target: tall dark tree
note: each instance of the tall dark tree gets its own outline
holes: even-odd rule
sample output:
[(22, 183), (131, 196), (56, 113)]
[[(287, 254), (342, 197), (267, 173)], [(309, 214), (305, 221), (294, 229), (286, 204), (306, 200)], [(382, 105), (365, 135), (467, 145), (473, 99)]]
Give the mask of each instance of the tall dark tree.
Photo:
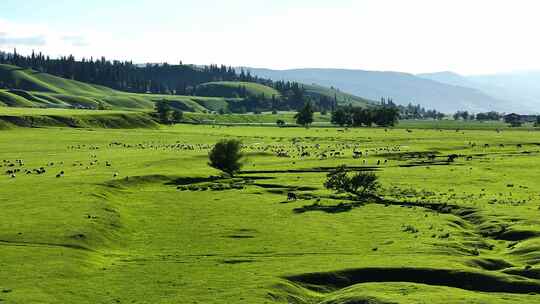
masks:
[(296, 123), (304, 127), (308, 127), (313, 123), (314, 119), (314, 110), (312, 105), (309, 101), (305, 103), (305, 105), (295, 114)]
[(344, 108), (340, 108), (331, 113), (331, 123), (342, 127), (344, 126), (348, 126), (352, 125), (352, 119), (351, 112)]

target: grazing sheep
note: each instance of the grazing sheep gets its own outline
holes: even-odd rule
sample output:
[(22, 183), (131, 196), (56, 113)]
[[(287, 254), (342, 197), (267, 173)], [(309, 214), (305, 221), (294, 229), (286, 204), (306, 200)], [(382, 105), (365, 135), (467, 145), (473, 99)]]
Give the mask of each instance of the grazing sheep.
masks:
[(289, 192), (287, 196), (288, 196), (287, 199), (289, 201), (296, 201), (297, 199), (297, 195), (294, 193), (293, 192)]

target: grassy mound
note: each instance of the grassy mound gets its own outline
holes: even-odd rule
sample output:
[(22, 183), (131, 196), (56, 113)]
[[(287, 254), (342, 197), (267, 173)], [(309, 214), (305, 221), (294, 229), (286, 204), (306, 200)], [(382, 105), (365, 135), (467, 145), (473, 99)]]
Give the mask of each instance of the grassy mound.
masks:
[(313, 273), (287, 277), (288, 280), (306, 286), (311, 289), (316, 290), (337, 290), (358, 284), (374, 282), (407, 282), (420, 284), (451, 287), (474, 291), (489, 292), (520, 293), (523, 294), (540, 292), (540, 283), (536, 281), (530, 281), (520, 278), (519, 280), (509, 276), (497, 275), (485, 272), (477, 272), (445, 269), (417, 268), (404, 267), (400, 268), (366, 268), (324, 273)]
[(5, 90), (0, 90), (0, 106), (18, 107), (75, 108), (82, 108), (95, 109), (101, 106), (112, 109), (145, 110), (152, 109), (156, 101), (169, 101), (172, 107), (180, 110), (194, 112), (216, 111), (226, 107), (229, 102), (233, 102), (235, 99), (168, 95), (126, 93), (102, 86), (90, 84), (63, 78), (29, 69), (25, 69), (11, 65), (0, 65), (0, 83), (8, 84), (17, 89)]
[(11, 111), (11, 113), (3, 114), (0, 111), (0, 128), (21, 127), (29, 127), (33, 128), (40, 127), (60, 127), (83, 128), (104, 128), (121, 129), (144, 128), (157, 128), (158, 125), (148, 114), (140, 112), (122, 112), (106, 111), (95, 113), (88, 113), (88, 111), (76, 110), (48, 110), (40, 111), (36, 109), (38, 111), (30, 112), (21, 112)]
[(270, 98), (273, 96), (279, 97), (280, 93), (276, 90), (272, 88), (258, 83), (225, 81), (223, 82), (213, 82), (202, 84), (197, 87), (197, 95), (203, 96), (216, 97), (237, 97), (241, 96), (241, 91), (245, 89), (245, 93), (249, 96), (259, 96), (263, 95), (268, 98)]
[(95, 95), (99, 96), (103, 95), (116, 93), (116, 91), (106, 87), (94, 85), (67, 79), (36, 71), (29, 69), (25, 69), (11, 65), (2, 65), (0, 67), (0, 79), (5, 82), (14, 83), (17, 88), (28, 91), (36, 91), (63, 94), (88, 96), (89, 95)]

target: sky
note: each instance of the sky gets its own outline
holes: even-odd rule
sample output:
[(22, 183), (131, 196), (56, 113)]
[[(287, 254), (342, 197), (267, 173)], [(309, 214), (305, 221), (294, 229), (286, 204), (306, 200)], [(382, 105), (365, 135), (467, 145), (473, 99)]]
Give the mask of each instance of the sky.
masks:
[(131, 60), (137, 63), (158, 62), (204, 64), (220, 64), (278, 69), (301, 68), (339, 68), (419, 73), (445, 71), (452, 71), (468, 75), (540, 69), (540, 41), (537, 31), (540, 27), (540, 1), (536, 0), (280, 0), (106, 0), (0, 0), (0, 50), (10, 51), (16, 48), (21, 53), (40, 51), (53, 57), (72, 54), (79, 58), (104, 56), (110, 59)]

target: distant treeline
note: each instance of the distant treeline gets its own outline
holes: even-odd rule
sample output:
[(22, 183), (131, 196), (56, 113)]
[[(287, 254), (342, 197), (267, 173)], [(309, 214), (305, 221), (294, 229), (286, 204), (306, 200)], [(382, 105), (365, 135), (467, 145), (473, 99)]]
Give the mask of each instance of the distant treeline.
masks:
[[(398, 108), (400, 113), (400, 119), (435, 119), (440, 120), (444, 118), (445, 114), (435, 110), (426, 109), (420, 105), (414, 105), (411, 103), (405, 106), (401, 105), (395, 105), (392, 100), (393, 99), (388, 99), (388, 103)], [(380, 102), (385, 103), (384, 99)]]
[[(103, 57), (98, 59), (91, 58), (78, 61), (71, 55), (58, 58), (54, 58), (33, 52), (28, 56), (19, 55), (16, 50), (12, 53), (0, 52), (0, 64), (10, 64), (25, 68), (30, 68), (42, 72), (65, 78), (104, 86), (123, 91), (137, 93), (167, 94), (178, 95), (197, 95), (197, 86), (204, 83), (219, 81), (234, 81), (259, 83), (273, 88), (280, 92), (280, 96), (249, 95), (244, 87), (239, 86), (235, 93), (240, 98), (249, 99), (239, 108), (249, 112), (275, 110), (294, 110), (303, 106), (307, 101), (311, 101), (318, 108), (322, 110), (331, 110), (336, 106), (337, 100), (323, 96), (316, 98), (307, 95), (302, 85), (296, 82), (280, 81), (274, 81), (254, 76), (248, 71), (242, 70), (238, 72), (232, 67), (213, 65), (203, 66), (185, 65), (180, 62), (178, 65), (156, 64), (137, 65), (130, 61), (110, 61)], [(9, 88), (17, 88), (15, 83), (11, 83), (12, 79), (0, 79), (0, 87)]]
[(475, 114), (467, 111), (458, 111), (452, 115), (455, 120), (468, 120), (489, 121), (496, 121), (501, 120), (504, 116), (506, 114), (493, 111), (482, 113)]
[(331, 123), (343, 127), (345, 126), (350, 127), (358, 127), (365, 126), (369, 127), (375, 124), (376, 125), (386, 127), (393, 126), (397, 124), (400, 117), (400, 108), (391, 102), (381, 102), (381, 104), (377, 106), (368, 108), (353, 107), (353, 106), (340, 107), (331, 113)]

